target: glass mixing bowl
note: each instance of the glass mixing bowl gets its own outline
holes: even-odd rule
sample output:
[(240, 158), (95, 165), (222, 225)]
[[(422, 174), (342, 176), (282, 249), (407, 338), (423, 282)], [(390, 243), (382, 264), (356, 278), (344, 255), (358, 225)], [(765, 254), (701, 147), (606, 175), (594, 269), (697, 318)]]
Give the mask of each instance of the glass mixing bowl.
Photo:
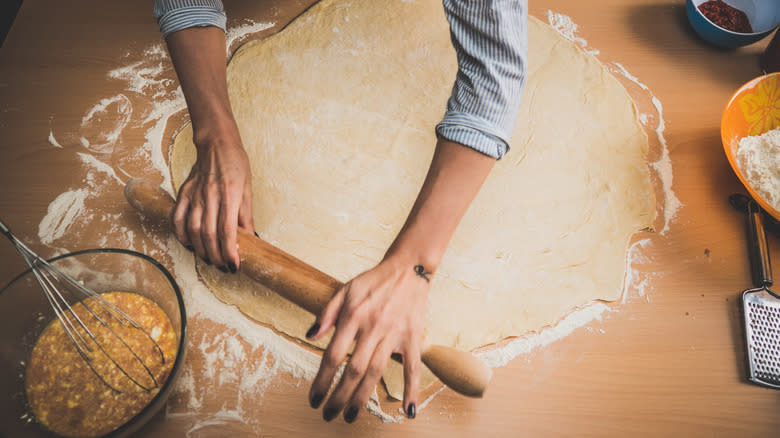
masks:
[[(122, 249), (92, 249), (65, 254), (48, 260), (53, 266), (78, 280), (96, 292), (121, 291), (135, 292), (152, 300), (165, 311), (177, 336), (178, 349), (171, 372), (155, 397), (138, 413), (127, 422), (106, 436), (114, 438), (130, 436), (149, 420), (165, 403), (181, 370), (184, 357), (186, 341), (186, 316), (184, 302), (179, 288), (171, 274), (157, 261), (141, 253)], [(15, 278), (0, 291), (0, 378), (0, 404), (0, 436), (19, 438), (54, 437), (58, 436), (37, 423), (28, 409), (24, 387), (24, 376), (25, 366), (36, 341), (46, 326), (56, 317), (49, 303), (31, 271), (27, 270)], [(84, 297), (74, 297), (73, 301), (78, 301)]]

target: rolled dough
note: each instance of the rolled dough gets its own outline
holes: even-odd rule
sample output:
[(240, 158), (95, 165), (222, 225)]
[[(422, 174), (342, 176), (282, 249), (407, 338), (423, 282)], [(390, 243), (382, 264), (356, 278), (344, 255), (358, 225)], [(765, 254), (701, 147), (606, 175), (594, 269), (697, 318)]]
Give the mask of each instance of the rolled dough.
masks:
[[(434, 126), (441, 117), (458, 67), (439, 0), (372, 2), (322, 0), (276, 35), (241, 46), (227, 67), (230, 98), (253, 171), (255, 227), (263, 238), (344, 282), (375, 265), (400, 229), (422, 183), (435, 146)], [(623, 87), (600, 63), (537, 19), (529, 18), (529, 72), (522, 107), (507, 156), (499, 161), (457, 229), (431, 287), (426, 324), (427, 341), (469, 350), (552, 324), (572, 309), (594, 300), (615, 300), (621, 295), (627, 243), (634, 232), (652, 225), (656, 206), (646, 161), (648, 143), (634, 104)], [(302, 340), (314, 318), (257, 283), (198, 264), (202, 278), (222, 301), (234, 304), (249, 316)], [(176, 137), (171, 154), (172, 178), (177, 190), (197, 157), (188, 126)], [(399, 367), (393, 366), (384, 377), (390, 394), (399, 398), (404, 384)], [(426, 374), (422, 388), (433, 380)]]

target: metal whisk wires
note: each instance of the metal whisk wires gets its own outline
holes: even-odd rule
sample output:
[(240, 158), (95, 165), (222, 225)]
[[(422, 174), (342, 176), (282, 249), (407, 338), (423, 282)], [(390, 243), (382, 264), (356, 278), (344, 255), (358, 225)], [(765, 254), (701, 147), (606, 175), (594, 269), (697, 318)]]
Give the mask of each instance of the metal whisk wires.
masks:
[[(14, 245), (23, 258), (45, 295), (64, 331), (73, 343), (81, 357), (97, 377), (108, 387), (120, 395), (123, 391), (110, 383), (96, 368), (95, 358), (99, 355), (106, 358), (117, 370), (134, 384), (148, 392), (159, 387), (159, 383), (147, 365), (126, 341), (108, 322), (107, 318), (114, 318), (123, 326), (139, 330), (154, 344), (154, 348), (159, 354), (161, 363), (166, 363), (162, 349), (146, 330), (119, 308), (99, 294), (53, 266), (39, 256), (11, 233), (6, 224), (0, 219), (0, 233), (4, 234)], [(81, 304), (100, 326), (105, 327), (129, 355), (148, 378), (151, 384), (143, 384), (140, 377), (131, 375), (106, 349), (96, 334), (71, 306), (72, 301), (77, 301)], [(97, 304), (96, 309), (91, 308), (89, 304)], [(70, 295), (71, 301), (67, 300), (66, 295)]]

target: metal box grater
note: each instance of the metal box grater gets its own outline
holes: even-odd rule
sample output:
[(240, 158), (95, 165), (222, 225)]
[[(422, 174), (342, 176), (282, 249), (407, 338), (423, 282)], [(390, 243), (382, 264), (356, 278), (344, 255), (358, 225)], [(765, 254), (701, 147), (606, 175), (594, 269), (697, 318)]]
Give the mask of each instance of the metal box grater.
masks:
[(780, 297), (769, 288), (773, 283), (769, 250), (763, 223), (763, 212), (755, 201), (743, 195), (732, 195), (729, 200), (734, 207), (747, 212), (748, 250), (750, 258), (753, 282), (757, 287), (742, 292), (742, 300), (748, 364), (748, 378), (756, 384), (780, 390)]
[(749, 369), (749, 379), (755, 383), (771, 387), (780, 390), (780, 300), (763, 288), (744, 291), (743, 298), (747, 352)]

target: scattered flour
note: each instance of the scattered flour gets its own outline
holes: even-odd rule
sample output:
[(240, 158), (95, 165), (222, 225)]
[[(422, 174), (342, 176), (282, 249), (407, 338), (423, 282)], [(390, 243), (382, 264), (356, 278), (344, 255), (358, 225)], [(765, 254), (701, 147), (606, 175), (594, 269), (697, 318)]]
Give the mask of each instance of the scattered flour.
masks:
[(646, 248), (650, 243), (651, 239), (643, 239), (635, 242), (629, 247), (627, 254), (624, 284), (624, 292), (621, 301), (622, 304), (626, 304), (630, 296), (629, 290), (635, 291), (639, 297), (643, 298), (648, 302), (650, 302), (649, 290), (650, 286), (650, 280), (658, 274), (656, 273), (641, 272), (631, 267), (637, 265), (646, 265), (652, 262), (646, 255)]
[(229, 57), (231, 53), (231, 49), (235, 51), (234, 43), (239, 43), (255, 33), (266, 30), (276, 25), (276, 22), (256, 22), (248, 19), (244, 24), (230, 28), (226, 31), (226, 46)]
[(155, 102), (153, 107), (146, 119), (142, 122), (144, 125), (154, 123), (144, 134), (145, 141), (143, 148), (149, 155), (154, 168), (158, 170), (163, 178), (161, 186), (167, 190), (174, 196), (173, 187), (167, 162), (162, 150), (163, 140), (163, 136), (168, 119), (173, 115), (182, 110), (186, 109), (186, 103), (181, 89), (177, 88), (173, 93), (173, 97), (169, 99), (159, 102)]
[[(672, 190), (673, 176), (671, 161), (669, 154), (668, 145), (664, 135), (665, 127), (665, 122), (663, 116), (663, 107), (660, 101), (652, 92), (647, 85), (639, 81), (637, 77), (629, 73), (623, 65), (617, 62), (613, 62), (613, 72), (620, 74), (639, 86), (643, 90), (648, 93), (657, 112), (658, 119), (658, 123), (655, 129), (656, 134), (661, 147), (661, 154), (658, 160), (650, 164), (655, 170), (661, 182), (664, 195), (664, 225), (660, 233), (662, 235), (668, 231), (672, 221), (676, 216), (682, 204)], [(647, 116), (645, 116), (643, 123), (647, 121)], [(642, 118), (640, 114), (640, 122)]]
[(388, 423), (401, 423), (406, 416), (404, 415), (400, 415), (394, 416), (387, 413), (382, 410), (376, 390), (374, 390), (366, 406), (368, 412), (380, 418), (383, 422)]
[(601, 320), (603, 313), (611, 309), (602, 302), (594, 302), (569, 314), (556, 324), (525, 336), (514, 339), (502, 347), (477, 353), (476, 356), (493, 368), (504, 366), (512, 360), (521, 355), (529, 353), (536, 348), (550, 344), (567, 336), (575, 330), (588, 324), (595, 320)]
[(548, 22), (552, 28), (565, 38), (573, 42), (582, 48), (585, 52), (593, 55), (597, 55), (600, 53), (598, 49), (589, 48), (586, 40), (576, 35), (578, 27), (576, 23), (568, 16), (563, 14), (557, 13), (551, 10), (547, 10)]
[[(103, 99), (91, 109), (87, 113), (82, 119), (81, 125), (82, 133), (80, 140), (83, 146), (91, 151), (99, 153), (110, 153), (120, 135), (131, 120), (133, 109), (129, 99), (125, 94), (121, 94)], [(105, 132), (106, 125), (110, 127), (109, 131)]]
[(62, 146), (55, 138), (51, 129), (48, 138), (49, 143), (53, 146), (61, 149), (63, 148)]
[(74, 190), (69, 190), (56, 197), (48, 206), (47, 213), (39, 224), (39, 228), (38, 235), (42, 243), (46, 245), (51, 245), (65, 234), (75, 218), (82, 214), (85, 210), (84, 202), (88, 195), (88, 190), (84, 188)]
[[(194, 438), (219, 436), (223, 436), (226, 428), (232, 433), (237, 424), (243, 424), (242, 418), (233, 412), (221, 411), (216, 414), (211, 416), (204, 420), (200, 420), (190, 426), (185, 432), (184, 438)], [(259, 431), (255, 430), (248, 431), (244, 428), (240, 428), (243, 432), (239, 436), (249, 436), (245, 434), (257, 435)]]
[(173, 80), (164, 76), (160, 77), (165, 69), (164, 64), (167, 54), (160, 43), (151, 47), (144, 52), (144, 60), (125, 66), (115, 69), (109, 72), (109, 77), (125, 81), (128, 85), (126, 90), (140, 94), (149, 95), (154, 99), (164, 97), (166, 88), (173, 84)]
[[(421, 403), (420, 403), (418, 407), (418, 411), (421, 411), (426, 408), (431, 401), (440, 393), (447, 387), (443, 385), (440, 388), (428, 397)], [(403, 414), (403, 411), (400, 412)]]
[(757, 136), (750, 136), (740, 139), (736, 155), (739, 170), (745, 177), (749, 185), (776, 210), (780, 211), (780, 127), (779, 127)]
[(93, 168), (98, 171), (106, 174), (114, 178), (120, 185), (124, 186), (125, 182), (119, 178), (113, 168), (98, 159), (92, 155), (87, 153), (79, 152), (77, 154), (81, 159), (84, 164)]

